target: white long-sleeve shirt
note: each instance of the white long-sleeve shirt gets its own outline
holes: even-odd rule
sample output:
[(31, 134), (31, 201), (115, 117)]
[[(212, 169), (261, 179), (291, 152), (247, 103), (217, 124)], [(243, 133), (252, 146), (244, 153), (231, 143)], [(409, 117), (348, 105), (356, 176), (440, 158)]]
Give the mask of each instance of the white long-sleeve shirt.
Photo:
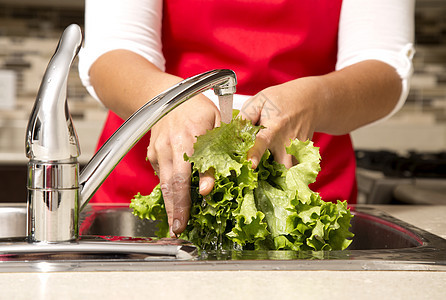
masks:
[[(408, 95), (410, 78), (413, 71), (412, 60), (414, 52), (414, 12), (415, 0), (344, 0), (342, 4), (339, 26), (338, 47), (336, 70), (340, 70), (350, 65), (370, 59), (382, 61), (394, 67), (402, 79), (402, 90), (399, 101), (393, 110), (386, 118), (390, 117), (402, 107)], [(79, 55), (79, 71), (82, 82), (93, 97), (98, 98), (89, 80), (89, 71), (92, 64), (103, 54), (111, 50), (124, 49), (132, 51), (147, 59), (161, 70), (165, 71), (165, 60), (163, 56), (161, 40), (162, 8), (163, 0), (86, 0), (85, 27), (85, 43)], [(240, 109), (249, 95), (238, 95), (234, 96), (234, 108)], [(218, 105), (218, 101), (212, 92), (208, 90), (205, 94)]]

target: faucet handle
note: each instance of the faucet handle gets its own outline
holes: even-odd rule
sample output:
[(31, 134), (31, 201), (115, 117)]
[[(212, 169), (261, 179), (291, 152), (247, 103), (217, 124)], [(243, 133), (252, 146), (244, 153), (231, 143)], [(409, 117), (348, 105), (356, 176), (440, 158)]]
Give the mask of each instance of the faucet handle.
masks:
[(41, 161), (63, 161), (80, 155), (79, 143), (68, 108), (66, 97), (67, 91), (67, 81), (69, 72), (71, 65), (80, 49), (82, 41), (82, 34), (79, 25), (72, 24), (66, 28), (61, 37), (59, 43), (55, 52), (49, 63), (40, 86), (36, 99), (28, 124), (26, 139), (26, 154), (29, 159)]

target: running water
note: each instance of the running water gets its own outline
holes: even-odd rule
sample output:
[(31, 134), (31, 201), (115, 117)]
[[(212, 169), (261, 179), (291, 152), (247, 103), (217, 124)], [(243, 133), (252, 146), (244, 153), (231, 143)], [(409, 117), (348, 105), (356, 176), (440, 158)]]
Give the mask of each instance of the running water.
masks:
[(232, 94), (231, 94), (228, 95), (218, 96), (221, 115), (222, 120), (221, 121), (225, 123), (229, 123), (232, 119), (233, 96)]

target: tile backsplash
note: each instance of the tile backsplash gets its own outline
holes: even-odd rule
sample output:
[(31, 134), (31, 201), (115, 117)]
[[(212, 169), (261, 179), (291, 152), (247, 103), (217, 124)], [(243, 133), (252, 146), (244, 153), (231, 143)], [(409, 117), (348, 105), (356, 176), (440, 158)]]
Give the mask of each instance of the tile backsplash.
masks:
[[(15, 102), (4, 107), (0, 106), (0, 163), (23, 163), (26, 159), (24, 152), (25, 131), (28, 118), (44, 73), (51, 57), (54, 53), (61, 34), (69, 24), (76, 23), (83, 26), (83, 6), (76, 0), (64, 0), (64, 5), (59, 5), (57, 0), (40, 0), (36, 1), (16, 0), (5, 3), (0, 2), (0, 70), (6, 70), (15, 72)], [(81, 150), (80, 162), (88, 161), (94, 151), (106, 112), (103, 106), (91, 97), (86, 91), (79, 78), (76, 58), (69, 74), (67, 96), (69, 100), (69, 106), (80, 142)]]
[(416, 52), (413, 59), (414, 69), (409, 96), (403, 108), (391, 118), (372, 126), (367, 126), (352, 133), (355, 148), (370, 149), (383, 149), (401, 152), (413, 151), (434, 152), (446, 152), (446, 0), (418, 0), (416, 4), (415, 19), (415, 44)]
[[(0, 4), (0, 69), (5, 69), (12, 70), (17, 73), (16, 88), (16, 93), (18, 98), (35, 96), (44, 72), (49, 61), (54, 52), (61, 34), (68, 25), (74, 23), (83, 24), (83, 7), (56, 7), (20, 5), (10, 5)], [(76, 60), (72, 67), (68, 85), (68, 96), (70, 99), (81, 100), (86, 97), (86, 93), (79, 79)]]
[(432, 113), (435, 115), (435, 119), (440, 122), (446, 122), (446, 20), (446, 1), (441, 0), (435, 1), (418, 1), (416, 12), (416, 29), (415, 33), (416, 45), (416, 54), (413, 61), (415, 73), (412, 80), (411, 91), (407, 103), (415, 106), (421, 111)]
[[(446, 149), (446, 0), (418, 0), (416, 6), (416, 53), (414, 57), (414, 73), (411, 90), (407, 101), (402, 110), (390, 119), (370, 129), (359, 130), (353, 134), (355, 145), (362, 148), (377, 147), (407, 149), (419, 147), (421, 143), (411, 142), (411, 129), (413, 125), (419, 130), (425, 126), (427, 132), (435, 131), (435, 136), (423, 138), (435, 140), (426, 150)], [(43, 73), (54, 50), (61, 33), (66, 26), (72, 23), (83, 24), (83, 6), (78, 4), (74, 5), (49, 5), (47, 0), (43, 1), (41, 5), (37, 5), (38, 1), (20, 1), (0, 1), (0, 70), (12, 70), (15, 74), (15, 91), (16, 99), (13, 109), (0, 107), (0, 135), (4, 120), (17, 119), (26, 119), (36, 95)], [(80, 120), (96, 120), (101, 123), (105, 112), (101, 105), (91, 98), (84, 89), (78, 77), (77, 61), (74, 62), (68, 84), (68, 96), (74, 118)], [(383, 132), (387, 133), (389, 128), (398, 128), (399, 143), (391, 135), (382, 138)]]

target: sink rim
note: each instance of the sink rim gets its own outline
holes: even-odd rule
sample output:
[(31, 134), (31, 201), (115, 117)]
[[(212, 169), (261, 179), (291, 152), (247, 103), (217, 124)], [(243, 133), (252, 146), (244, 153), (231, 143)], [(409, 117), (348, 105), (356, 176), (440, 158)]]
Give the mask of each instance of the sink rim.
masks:
[[(362, 214), (396, 226), (398, 230), (403, 230), (420, 243), (421, 246), (395, 249), (357, 250), (329, 251), (314, 251), (314, 253), (306, 253), (303, 258), (291, 260), (277, 259), (257, 260), (247, 259), (231, 260), (205, 259), (178, 261), (165, 261), (159, 262), (136, 259), (125, 259), (57, 261), (30, 261), (0, 262), (0, 272), (18, 272), (97, 271), (166, 271), (173, 270), (177, 271), (186, 270), (192, 271), (217, 270), (338, 270), (435, 270), (446, 271), (446, 240), (434, 234), (398, 219), (378, 209), (361, 205), (350, 206), (353, 214)], [(112, 205), (113, 206), (100, 204), (92, 206), (96, 208), (104, 207), (126, 208), (124, 204)], [(26, 205), (7, 205), (17, 207), (26, 207)]]

